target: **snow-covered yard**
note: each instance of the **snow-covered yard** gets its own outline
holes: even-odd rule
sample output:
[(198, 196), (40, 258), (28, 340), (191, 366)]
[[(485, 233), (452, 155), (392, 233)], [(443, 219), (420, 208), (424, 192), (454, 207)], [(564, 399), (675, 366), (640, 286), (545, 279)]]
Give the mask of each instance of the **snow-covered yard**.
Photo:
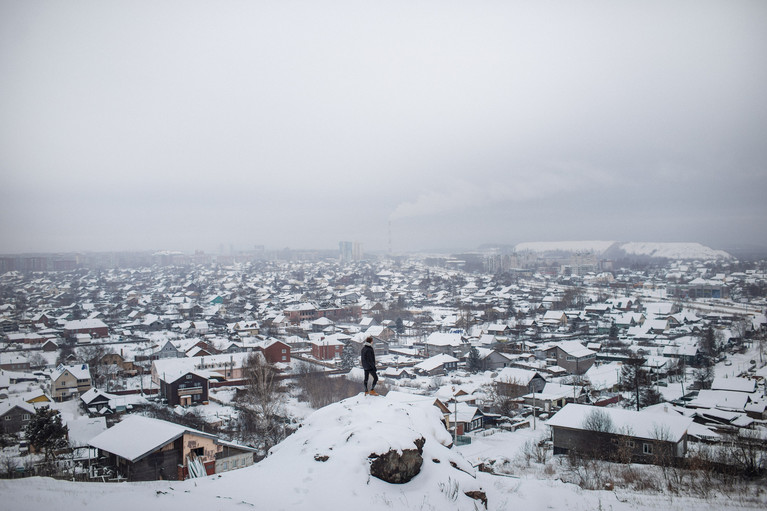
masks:
[[(544, 465), (533, 462), (528, 470), (519, 455), (526, 445), (548, 435), (542, 423), (535, 429), (472, 435), (472, 444), (447, 449), (449, 441), (436, 410), (390, 401), (385, 396), (374, 398), (359, 395), (313, 412), (298, 431), (274, 448), (270, 456), (254, 466), (218, 475), (184, 481), (135, 483), (75, 483), (44, 478), (0, 481), (4, 509), (74, 511), (102, 509), (133, 511), (137, 508), (173, 510), (206, 509), (244, 509), (334, 511), (339, 509), (402, 510), (482, 509), (480, 502), (466, 497), (463, 491), (481, 489), (487, 497), (489, 510), (525, 509), (530, 511), (611, 509), (615, 511), (644, 510), (681, 510), (764, 509), (767, 505), (767, 494), (751, 491), (727, 495), (711, 495), (704, 499), (657, 490), (646, 492), (623, 489), (588, 491), (559, 479), (565, 463), (561, 457), (548, 459)], [(406, 484), (391, 484), (370, 476), (369, 453), (408, 447), (418, 435), (425, 438), (422, 471)], [(489, 474), (471, 469), (472, 464), (502, 458), (515, 467), (515, 476)]]

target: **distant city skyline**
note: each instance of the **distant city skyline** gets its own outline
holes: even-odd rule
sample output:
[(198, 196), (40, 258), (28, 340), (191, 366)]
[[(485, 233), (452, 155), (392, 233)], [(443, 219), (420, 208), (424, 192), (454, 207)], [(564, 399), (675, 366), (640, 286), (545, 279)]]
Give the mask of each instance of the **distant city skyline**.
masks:
[(742, 1), (512, 2), (393, 2), (364, 4), (343, 0), (296, 6), (282, 2), (107, 2), (0, 2), (0, 240), (2, 253), (153, 250), (216, 251), (221, 246), (337, 250), (339, 240), (356, 240), (370, 253), (471, 250), (486, 244), (595, 239), (662, 242), (698, 242), (716, 249), (767, 245), (767, 143), (767, 3)]

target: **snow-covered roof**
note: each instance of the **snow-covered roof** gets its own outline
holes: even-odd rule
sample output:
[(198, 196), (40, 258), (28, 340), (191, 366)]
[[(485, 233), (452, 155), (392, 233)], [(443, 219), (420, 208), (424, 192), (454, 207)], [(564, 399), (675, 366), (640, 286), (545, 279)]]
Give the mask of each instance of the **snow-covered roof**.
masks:
[(86, 379), (90, 379), (91, 376), (88, 364), (80, 364), (76, 365), (61, 365), (56, 368), (53, 372), (51, 376), (51, 380), (54, 381), (58, 380), (65, 372), (68, 372), (74, 376), (77, 380)]
[(128, 415), (119, 423), (93, 438), (89, 441), (89, 445), (121, 457), (132, 462), (139, 460), (150, 453), (187, 433), (191, 433), (200, 436), (211, 438), (216, 438), (207, 433), (176, 424), (160, 420), (137, 415)]
[(106, 328), (107, 326), (104, 322), (99, 319), (84, 319), (80, 320), (75, 320), (69, 321), (64, 324), (64, 330), (76, 330), (87, 329), (102, 328)]
[(429, 345), (440, 346), (460, 346), (462, 342), (461, 338), (461, 334), (457, 333), (434, 332), (429, 335), (425, 343)]
[(616, 362), (592, 366), (584, 375), (590, 381), (593, 388), (597, 390), (608, 389), (612, 388), (618, 384), (621, 369), (621, 365)]
[(71, 445), (76, 446), (87, 446), (90, 440), (107, 430), (106, 420), (105, 417), (79, 417), (75, 419), (67, 421), (66, 425), (68, 429), (68, 438)]
[(516, 383), (524, 385), (528, 385), (533, 378), (541, 373), (536, 371), (513, 367), (506, 367), (501, 370), (496, 377), (496, 381), (506, 383)]
[(700, 391), (697, 397), (688, 403), (688, 406), (700, 408), (718, 408), (724, 410), (730, 410), (743, 411), (750, 396), (743, 392), (719, 390), (709, 390), (705, 389)]
[(444, 364), (454, 362), (458, 362), (458, 359), (449, 355), (444, 354), (440, 354), (429, 358), (418, 364), (413, 367), (427, 372), (435, 369)]
[(688, 430), (693, 420), (687, 417), (649, 412), (635, 411), (616, 408), (599, 407), (569, 403), (546, 422), (550, 426), (582, 430), (585, 419), (595, 410), (606, 412), (611, 419), (614, 433), (630, 432), (631, 437), (650, 439), (661, 439), (676, 442), (680, 440)]
[(0, 401), (0, 416), (2, 416), (14, 408), (17, 407), (26, 411), (31, 414), (35, 414), (35, 409), (33, 405), (27, 402), (22, 399), (9, 399), (7, 400)]
[(113, 399), (117, 397), (116, 395), (106, 393), (94, 387), (93, 387), (81, 395), (80, 398), (87, 406), (91, 402), (98, 397), (104, 397), (106, 401)]
[(715, 377), (711, 385), (711, 390), (719, 390), (752, 393), (756, 390), (756, 381), (737, 377), (726, 378), (722, 377)]
[(577, 341), (562, 341), (558, 342), (550, 343), (549, 348), (553, 347), (557, 347), (569, 355), (579, 358), (582, 358), (590, 355), (594, 355), (596, 353), (594, 351), (590, 350)]

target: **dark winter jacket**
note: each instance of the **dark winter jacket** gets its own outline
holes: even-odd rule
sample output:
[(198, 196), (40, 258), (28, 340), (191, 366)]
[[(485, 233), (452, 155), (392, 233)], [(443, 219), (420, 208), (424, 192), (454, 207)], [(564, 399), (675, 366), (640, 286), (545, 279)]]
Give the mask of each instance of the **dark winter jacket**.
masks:
[(375, 370), (376, 368), (375, 355), (374, 350), (371, 344), (365, 343), (361, 351), (361, 362), (363, 370)]

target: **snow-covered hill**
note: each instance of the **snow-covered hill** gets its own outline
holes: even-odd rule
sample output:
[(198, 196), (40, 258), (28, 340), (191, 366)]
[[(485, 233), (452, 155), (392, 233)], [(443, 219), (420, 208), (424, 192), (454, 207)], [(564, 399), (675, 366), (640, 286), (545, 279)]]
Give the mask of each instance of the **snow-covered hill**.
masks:
[(562, 242), (529, 242), (521, 243), (515, 246), (516, 252), (534, 252), (544, 254), (571, 253), (588, 253), (600, 257), (614, 259), (629, 257), (678, 259), (685, 260), (700, 260), (729, 259), (733, 256), (722, 250), (716, 250), (698, 243), (635, 242), (595, 241), (564, 241)]
[(639, 242), (621, 243), (619, 248), (627, 254), (634, 255), (644, 255), (652, 257), (658, 257), (670, 259), (697, 260), (730, 259), (731, 255), (724, 251), (712, 249), (701, 244), (697, 243), (661, 243)]
[[(707, 500), (660, 493), (641, 493), (626, 491), (587, 491), (556, 479), (497, 476), (474, 470), (461, 454), (461, 448), (448, 448), (450, 437), (442, 426), (440, 412), (429, 404), (409, 405), (387, 397), (356, 396), (321, 409), (309, 416), (301, 428), (276, 447), (266, 459), (250, 467), (217, 475), (184, 481), (163, 481), (139, 483), (77, 483), (41, 478), (0, 481), (3, 509), (18, 511), (80, 511), (95, 510), (128, 511), (161, 509), (165, 511), (214, 510), (323, 511), (483, 510), (485, 505), (465, 493), (481, 490), (487, 498), (489, 510), (523, 509), (527, 511), (611, 509), (615, 511), (644, 510), (681, 510), (760, 509), (764, 502), (746, 506), (724, 497)], [(390, 484), (370, 475), (370, 453), (414, 448), (414, 439), (423, 438), (421, 471), (405, 484)], [(498, 457), (503, 448), (490, 442), (484, 452), (479, 444), (484, 439), (477, 437), (471, 453)], [(553, 459), (550, 466), (557, 467), (559, 462)]]

